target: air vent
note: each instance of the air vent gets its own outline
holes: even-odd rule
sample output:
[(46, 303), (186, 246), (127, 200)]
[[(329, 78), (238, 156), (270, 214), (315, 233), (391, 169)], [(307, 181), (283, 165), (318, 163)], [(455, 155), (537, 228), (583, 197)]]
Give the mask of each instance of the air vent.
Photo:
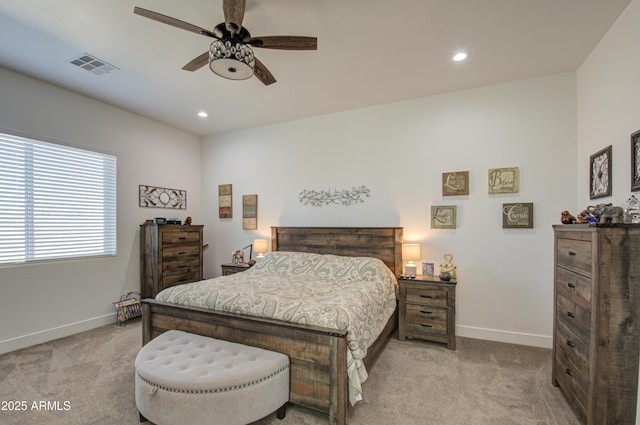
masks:
[(97, 75), (107, 74), (114, 70), (117, 70), (118, 68), (114, 66), (109, 64), (102, 60), (90, 55), (86, 53), (80, 55), (69, 60), (69, 63), (79, 67)]

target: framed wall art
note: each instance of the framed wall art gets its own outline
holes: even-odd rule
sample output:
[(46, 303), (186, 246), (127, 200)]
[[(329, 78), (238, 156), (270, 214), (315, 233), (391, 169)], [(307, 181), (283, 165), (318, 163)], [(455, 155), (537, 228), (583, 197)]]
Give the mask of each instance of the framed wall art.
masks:
[(186, 209), (186, 191), (184, 190), (166, 188), (144, 185), (139, 185), (139, 206), (142, 207), (161, 208), (178, 209)]
[(611, 145), (597, 152), (590, 157), (590, 199), (595, 199), (610, 196), (612, 192), (612, 147)]
[(502, 205), (503, 228), (533, 228), (533, 203), (506, 203)]
[(519, 189), (519, 167), (510, 167), (508, 168), (496, 168), (488, 170), (488, 193), (491, 194), (518, 193)]
[(634, 192), (640, 190), (640, 130), (631, 135), (631, 191)]
[(442, 174), (442, 195), (446, 196), (469, 195), (469, 171), (459, 171), (457, 172), (447, 172)]
[(456, 229), (456, 209), (457, 209), (455, 205), (448, 205), (446, 206), (431, 206), (431, 228), (436, 229)]
[(257, 225), (257, 193), (252, 195), (243, 195), (243, 230), (256, 230), (258, 226)]
[(219, 218), (232, 218), (233, 215), (232, 210), (232, 184), (224, 184), (219, 186)]

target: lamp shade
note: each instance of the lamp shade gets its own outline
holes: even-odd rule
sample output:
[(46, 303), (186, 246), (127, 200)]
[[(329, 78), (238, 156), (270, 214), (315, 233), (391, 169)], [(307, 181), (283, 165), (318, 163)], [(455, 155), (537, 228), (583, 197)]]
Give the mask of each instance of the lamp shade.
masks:
[(258, 254), (256, 258), (260, 258), (264, 257), (264, 252), (265, 254), (268, 250), (268, 241), (265, 239), (255, 239), (253, 242), (253, 247), (254, 251)]
[(402, 256), (405, 261), (415, 261), (421, 258), (421, 244), (402, 244)]
[(211, 43), (209, 51), (209, 67), (214, 73), (227, 79), (242, 80), (250, 78), (254, 73), (255, 61), (252, 49), (247, 45), (231, 38), (226, 40), (215, 40)]

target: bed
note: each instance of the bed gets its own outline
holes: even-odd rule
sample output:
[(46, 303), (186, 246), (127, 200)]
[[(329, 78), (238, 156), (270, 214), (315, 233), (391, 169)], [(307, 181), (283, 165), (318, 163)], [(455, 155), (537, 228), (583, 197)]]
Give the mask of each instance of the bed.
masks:
[[(177, 303), (184, 294), (181, 287), (174, 291), (174, 297), (162, 295), (166, 299), (174, 302), (151, 299), (143, 299), (143, 344), (170, 328), (237, 342), (287, 354), (290, 358), (291, 370), (290, 401), (298, 405), (327, 412), (330, 424), (346, 424), (346, 413), (349, 402), (349, 375), (353, 376), (351, 352), (348, 345), (353, 343), (348, 332), (332, 326), (288, 322), (277, 318), (264, 318), (236, 312), (211, 310), (207, 305), (188, 306)], [(272, 251), (277, 252), (274, 257), (291, 252), (326, 254), (354, 257), (372, 257), (380, 259), (388, 268), (391, 274), (397, 276), (401, 271), (402, 228), (357, 228), (273, 227), (272, 232)], [(397, 315), (394, 311), (381, 326), (381, 332), (368, 348), (366, 356), (362, 361), (363, 368), (368, 371), (397, 325)], [(237, 281), (243, 281), (242, 276), (236, 276)]]

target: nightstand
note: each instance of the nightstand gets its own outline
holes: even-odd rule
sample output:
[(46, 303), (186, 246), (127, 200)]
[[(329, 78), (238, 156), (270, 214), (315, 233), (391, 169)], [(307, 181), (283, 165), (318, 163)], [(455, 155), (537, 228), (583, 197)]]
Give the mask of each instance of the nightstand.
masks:
[(252, 266), (246, 263), (230, 263), (228, 264), (223, 264), (221, 265), (222, 269), (222, 274), (223, 276), (230, 275), (248, 270), (248, 269)]
[(407, 338), (412, 338), (445, 343), (448, 349), (455, 350), (456, 345), (455, 332), (455, 290), (457, 281), (453, 280), (446, 282), (441, 280), (437, 277), (419, 275), (414, 278), (402, 277), (398, 278), (400, 292), (399, 313), (399, 340), (403, 341)]

